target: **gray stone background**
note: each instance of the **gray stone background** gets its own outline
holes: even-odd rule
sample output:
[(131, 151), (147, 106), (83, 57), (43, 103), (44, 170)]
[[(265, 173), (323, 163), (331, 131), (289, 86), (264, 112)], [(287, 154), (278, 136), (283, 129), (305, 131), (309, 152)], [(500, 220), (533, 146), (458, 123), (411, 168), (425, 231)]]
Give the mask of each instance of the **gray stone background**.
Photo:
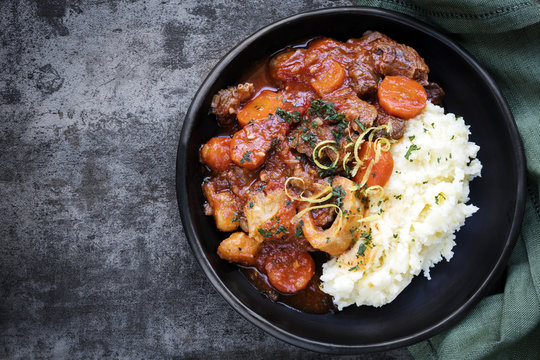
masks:
[[(270, 336), (241, 318), (215, 291), (192, 256), (182, 230), (175, 195), (175, 156), (183, 118), (197, 87), (219, 59), (240, 40), (273, 21), (303, 11), (330, 6), (353, 5), (355, 1), (198, 1), (2, 0), (0, 4), (0, 358), (183, 358), (226, 359), (279, 358), (318, 359), (330, 357), (293, 347)], [(363, 359), (410, 359), (406, 348), (357, 357)]]

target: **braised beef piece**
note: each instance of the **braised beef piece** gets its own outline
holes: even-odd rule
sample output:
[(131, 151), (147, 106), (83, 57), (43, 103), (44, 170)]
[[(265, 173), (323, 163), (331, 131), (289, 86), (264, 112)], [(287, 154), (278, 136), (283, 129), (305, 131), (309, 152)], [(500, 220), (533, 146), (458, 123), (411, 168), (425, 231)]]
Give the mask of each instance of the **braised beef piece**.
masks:
[(218, 193), (225, 190), (230, 190), (239, 198), (245, 199), (249, 191), (250, 185), (257, 177), (257, 173), (236, 165), (231, 165), (227, 170), (213, 174), (210, 182), (212, 182)]
[(365, 48), (369, 49), (376, 72), (382, 75), (401, 75), (415, 80), (424, 85), (428, 84), (427, 80), (428, 76), (429, 68), (424, 61), (414, 49), (408, 46), (396, 42), (385, 35), (378, 32), (367, 31), (360, 40)]
[(437, 84), (433, 82), (429, 82), (426, 86), (425, 84), (424, 87), (427, 93), (428, 100), (430, 100), (433, 104), (437, 105), (441, 105), (445, 94), (444, 90)]
[(236, 86), (221, 90), (213, 97), (211, 105), (212, 112), (217, 116), (219, 123), (223, 126), (229, 125), (235, 121), (235, 114), (239, 111), (240, 105), (250, 99), (253, 95), (255, 91), (253, 83), (244, 83)]
[(350, 121), (357, 119), (368, 126), (372, 125), (377, 116), (377, 111), (375, 107), (367, 102), (361, 99), (349, 88), (346, 87), (335, 91), (330, 94), (326, 94), (323, 97), (324, 100), (329, 101), (335, 104), (335, 107), (339, 112), (344, 114), (346, 118)]
[(406, 121), (391, 115), (387, 114), (382, 106), (378, 102), (375, 105), (377, 109), (378, 113), (374, 126), (379, 126), (384, 125), (390, 123), (390, 130), (380, 130), (376, 132), (376, 137), (385, 137), (391, 139), (398, 140), (403, 137), (405, 131), (406, 125)]
[[(378, 110), (378, 115), (376, 120), (373, 126), (380, 126), (391, 122), (391, 128), (390, 132), (383, 130), (377, 131), (376, 137), (384, 137), (396, 140), (400, 139), (403, 135), (405, 131), (406, 123), (404, 120), (395, 117), (387, 114), (383, 110), (379, 105)], [(355, 122), (351, 122), (352, 127), (355, 132), (362, 133), (364, 130)]]
[(367, 61), (371, 60), (363, 56), (359, 56), (356, 60), (351, 63), (349, 67), (350, 85), (353, 90), (357, 93), (360, 98), (363, 98), (376, 95), (378, 84), (380, 80), (380, 76), (374, 71), (374, 67)]
[(351, 39), (347, 43), (354, 51), (356, 59), (350, 63), (348, 70), (350, 78), (350, 86), (356, 92), (360, 98), (367, 98), (375, 96), (377, 91), (378, 85), (384, 76), (389, 75), (401, 75), (415, 80), (424, 85), (428, 86), (428, 76), (429, 68), (424, 61), (414, 49), (410, 47), (396, 42), (385, 35), (378, 32), (368, 31), (359, 39)]
[[(303, 123), (295, 129), (291, 131), (288, 137), (290, 147), (294, 149), (298, 152), (307, 155), (309, 159), (312, 157), (313, 149), (319, 142), (327, 140), (334, 140), (334, 136), (331, 130), (334, 130), (335, 126), (323, 125), (321, 118), (316, 118), (316, 119)], [(318, 125), (314, 126), (315, 122)]]
[(391, 124), (391, 128), (390, 132), (386, 131), (378, 131), (376, 136), (380, 137), (384, 137), (396, 140), (402, 138), (405, 132), (406, 122), (403, 120), (390, 115), (385, 115), (378, 118), (377, 122), (377, 126), (390, 123)]

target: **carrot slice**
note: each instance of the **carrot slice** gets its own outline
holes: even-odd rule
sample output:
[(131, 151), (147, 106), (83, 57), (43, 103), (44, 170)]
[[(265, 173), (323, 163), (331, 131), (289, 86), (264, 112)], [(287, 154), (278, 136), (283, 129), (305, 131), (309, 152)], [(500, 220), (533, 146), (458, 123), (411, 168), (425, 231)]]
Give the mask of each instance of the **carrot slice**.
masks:
[[(368, 170), (371, 171), (367, 179), (366, 186), (369, 187), (377, 185), (384, 186), (387, 182), (392, 174), (393, 168), (393, 158), (390, 152), (381, 151), (381, 153), (378, 161), (374, 163), (376, 155), (375, 142), (364, 142), (362, 145), (359, 155), (360, 159), (363, 160), (363, 164), (355, 175), (353, 179), (356, 183), (361, 183)], [(373, 166), (369, 170), (369, 164), (374, 161)]]
[(249, 124), (234, 134), (230, 144), (230, 152), (232, 161), (238, 165), (247, 169), (252, 170), (262, 165), (266, 158), (266, 153), (271, 145), (271, 141), (266, 138), (266, 133), (263, 128), (262, 128), (256, 124)]
[(323, 62), (321, 66), (316, 73), (315, 77), (311, 80), (311, 84), (320, 96), (331, 92), (335, 90), (340, 87), (344, 83), (346, 76), (346, 72), (342, 65), (336, 61), (331, 59)]
[(278, 93), (270, 90), (263, 90), (258, 96), (251, 100), (242, 107), (236, 115), (241, 126), (246, 126), (251, 120), (255, 121), (267, 118), (269, 114), (275, 112), (276, 108), (283, 106), (281, 98)]
[(285, 293), (292, 293), (305, 289), (315, 272), (315, 264), (313, 259), (307, 251), (300, 252), (291, 248), (283, 248), (275, 251), (266, 259), (265, 267), (270, 283), (278, 290)]
[(386, 76), (379, 85), (378, 94), (379, 103), (388, 114), (404, 119), (409, 119), (418, 115), (425, 107), (427, 99), (427, 94), (423, 86), (416, 81), (403, 76)]
[(218, 171), (223, 171), (227, 169), (232, 163), (230, 155), (230, 149), (231, 137), (214, 137), (209, 140), (201, 149), (201, 160), (211, 168)]

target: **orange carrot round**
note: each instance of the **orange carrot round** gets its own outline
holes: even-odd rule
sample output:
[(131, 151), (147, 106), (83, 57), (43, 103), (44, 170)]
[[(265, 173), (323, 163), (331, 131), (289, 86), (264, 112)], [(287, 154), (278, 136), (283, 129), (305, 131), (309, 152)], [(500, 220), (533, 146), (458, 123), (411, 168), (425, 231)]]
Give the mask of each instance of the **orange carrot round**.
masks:
[(334, 60), (327, 60), (323, 62), (321, 67), (318, 71), (315, 76), (311, 81), (311, 84), (320, 96), (331, 92), (343, 85), (347, 75), (345, 70), (341, 64)]
[(230, 152), (232, 161), (238, 165), (247, 169), (252, 170), (263, 164), (266, 158), (266, 153), (271, 145), (271, 141), (267, 139), (264, 129), (256, 124), (252, 124), (245, 127), (234, 134), (230, 144)]
[(286, 248), (275, 251), (266, 259), (265, 267), (270, 283), (278, 290), (285, 293), (292, 293), (305, 289), (315, 272), (315, 264), (313, 259), (307, 251), (302, 252), (296, 251), (290, 248)]
[[(368, 170), (370, 171), (365, 185), (369, 187), (377, 185), (384, 186), (387, 182), (392, 174), (393, 168), (393, 158), (390, 152), (381, 151), (380, 157), (377, 162), (374, 162), (376, 155), (375, 143), (369, 141), (362, 144), (359, 154), (360, 159), (363, 160), (363, 164), (355, 175), (353, 179), (356, 183), (361, 183)], [(369, 164), (373, 161), (373, 166), (369, 170)]]
[(209, 140), (201, 149), (201, 158), (204, 163), (214, 170), (223, 171), (227, 169), (230, 164), (232, 164), (230, 154), (230, 149), (231, 137), (214, 137)]
[(378, 92), (378, 97), (379, 103), (388, 114), (404, 119), (409, 119), (418, 115), (425, 107), (427, 99), (427, 94), (423, 86), (416, 81), (403, 76), (386, 76), (379, 85)]
[(242, 107), (237, 114), (238, 121), (241, 126), (246, 126), (251, 121), (255, 121), (267, 118), (270, 113), (275, 113), (275, 111), (278, 107), (283, 106), (281, 98), (278, 93), (270, 90), (263, 90), (259, 95), (251, 100)]

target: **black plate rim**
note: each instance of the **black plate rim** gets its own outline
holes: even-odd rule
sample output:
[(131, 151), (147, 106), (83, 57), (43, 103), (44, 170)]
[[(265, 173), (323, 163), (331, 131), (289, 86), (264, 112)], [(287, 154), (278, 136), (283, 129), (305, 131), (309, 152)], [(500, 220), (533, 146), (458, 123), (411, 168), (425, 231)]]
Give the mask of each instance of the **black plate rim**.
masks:
[[(178, 206), (186, 238), (201, 268), (214, 287), (233, 309), (249, 321), (273, 336), (288, 343), (310, 350), (327, 353), (340, 354), (356, 354), (366, 352), (387, 350), (410, 345), (426, 339), (452, 326), (464, 317), (468, 310), (478, 303), (502, 273), (519, 234), (524, 213), (526, 192), (526, 162), (523, 146), (516, 124), (508, 106), (500, 90), (490, 75), (459, 45), (432, 27), (407, 15), (388, 10), (369, 7), (336, 7), (300, 13), (280, 20), (262, 28), (238, 44), (219, 61), (204, 80), (194, 97), (185, 117), (179, 141), (176, 166), (176, 185)], [(401, 23), (414, 28), (430, 35), (454, 50), (482, 77), (496, 99), (510, 135), (510, 141), (513, 146), (517, 169), (516, 201), (510, 231), (504, 248), (495, 266), (482, 284), (461, 307), (437, 323), (423, 330), (399, 339), (364, 345), (343, 345), (306, 339), (290, 333), (274, 325), (239, 301), (220, 279), (206, 258), (191, 221), (188, 203), (186, 175), (183, 166), (187, 161), (188, 142), (194, 125), (194, 116), (193, 109), (200, 107), (206, 93), (229, 62), (259, 37), (287, 23), (323, 15), (345, 13), (363, 15), (370, 15)]]

